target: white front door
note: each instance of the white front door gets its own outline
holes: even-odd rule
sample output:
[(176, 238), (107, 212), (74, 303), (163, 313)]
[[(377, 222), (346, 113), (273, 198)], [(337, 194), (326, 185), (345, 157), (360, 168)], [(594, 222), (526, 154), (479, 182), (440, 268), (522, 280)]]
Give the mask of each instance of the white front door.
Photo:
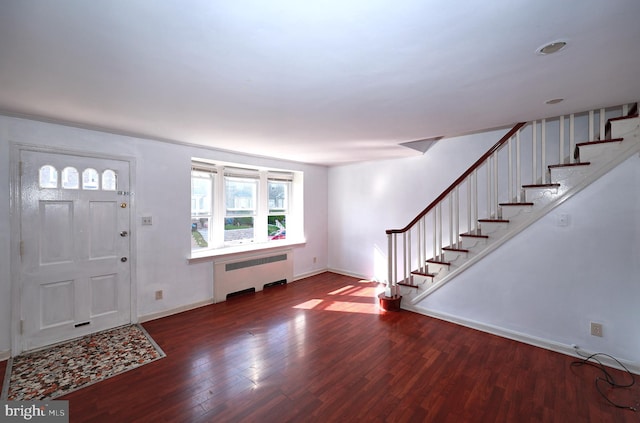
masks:
[(126, 161), (35, 151), (20, 150), (20, 211), (21, 255), (20, 286), (21, 350), (26, 351), (131, 322), (130, 241), (129, 166)]

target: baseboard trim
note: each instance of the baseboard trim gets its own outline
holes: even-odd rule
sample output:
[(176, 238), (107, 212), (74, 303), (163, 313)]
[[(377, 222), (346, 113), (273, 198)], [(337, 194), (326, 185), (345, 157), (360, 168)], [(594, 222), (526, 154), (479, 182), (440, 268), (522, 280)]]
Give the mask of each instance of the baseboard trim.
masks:
[(359, 274), (340, 269), (328, 268), (327, 271), (338, 274), (352, 277), (369, 281), (373, 281), (373, 280), (366, 276)]
[(321, 274), (326, 272), (329, 271), (326, 267), (322, 269), (313, 271), (297, 275), (294, 275), (293, 280), (293, 282), (303, 279)]
[[(403, 304), (401, 308), (411, 311), (441, 320), (449, 322), (480, 331), (527, 344), (580, 359), (590, 356), (593, 352), (582, 349), (575, 349), (572, 345), (564, 344), (499, 327), (476, 321), (455, 316), (445, 313), (436, 312), (411, 304)], [(625, 360), (619, 360), (628, 370), (637, 375), (640, 375), (640, 363), (629, 362)], [(625, 371), (616, 361), (605, 356), (599, 356), (598, 359), (607, 366)]]
[(210, 305), (214, 303), (213, 298), (208, 300), (202, 301), (171, 309), (159, 312), (153, 313), (138, 317), (138, 323), (142, 323), (173, 315), (205, 306)]
[(0, 351), (0, 361), (4, 361), (9, 359), (11, 356), (11, 352), (10, 350), (6, 350), (4, 351)]

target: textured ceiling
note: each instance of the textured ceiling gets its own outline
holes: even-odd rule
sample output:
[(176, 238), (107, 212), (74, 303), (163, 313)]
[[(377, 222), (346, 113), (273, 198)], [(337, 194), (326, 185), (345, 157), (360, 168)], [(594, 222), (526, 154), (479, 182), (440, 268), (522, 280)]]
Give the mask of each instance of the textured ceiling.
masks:
[[(119, 0), (97, 1), (67, 0), (1, 0), (0, 5), (0, 112), (113, 131), (291, 160), (328, 165), (421, 154), (399, 144), (439, 136), (452, 136), (485, 129), (509, 126), (516, 122), (634, 101), (640, 99), (640, 0), (505, 0), (474, 1), (426, 0), (422, 1), (338, 0), (319, 1), (265, 0)], [(554, 40), (565, 40), (569, 46), (555, 55), (539, 56), (535, 49)], [(545, 105), (545, 99), (565, 98), (561, 104)]]

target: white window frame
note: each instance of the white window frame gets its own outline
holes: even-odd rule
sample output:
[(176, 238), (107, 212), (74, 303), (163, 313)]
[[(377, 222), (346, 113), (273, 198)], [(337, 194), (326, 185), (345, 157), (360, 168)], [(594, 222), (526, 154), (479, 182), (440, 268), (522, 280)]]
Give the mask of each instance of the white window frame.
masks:
[[(244, 251), (266, 248), (270, 246), (298, 244), (304, 242), (303, 223), (303, 173), (298, 171), (246, 166), (237, 164), (220, 162), (214, 163), (207, 160), (193, 158), (192, 163), (192, 171), (206, 171), (216, 175), (211, 178), (212, 188), (211, 204), (212, 215), (208, 229), (208, 246), (204, 248), (192, 248), (191, 253), (192, 258), (203, 256), (224, 254), (226, 250), (233, 251), (240, 249)], [(252, 240), (231, 241), (225, 242), (224, 238), (225, 232), (224, 226), (226, 217), (226, 191), (225, 186), (227, 177), (232, 178), (251, 178), (256, 180), (258, 185), (256, 195), (257, 199), (254, 218), (254, 236)], [(288, 191), (288, 201), (286, 213), (278, 212), (270, 213), (269, 202), (269, 181), (287, 181)], [(268, 231), (268, 217), (270, 215), (285, 215), (286, 237), (282, 239), (271, 240)]]

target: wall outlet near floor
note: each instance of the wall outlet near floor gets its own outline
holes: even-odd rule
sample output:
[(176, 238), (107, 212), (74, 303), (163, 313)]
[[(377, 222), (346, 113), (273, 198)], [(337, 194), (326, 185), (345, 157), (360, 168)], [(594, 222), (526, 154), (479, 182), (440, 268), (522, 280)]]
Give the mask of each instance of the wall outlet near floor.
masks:
[(313, 263), (316, 263), (317, 261), (317, 257), (313, 257)]
[(156, 300), (160, 300), (163, 299), (163, 291), (161, 290), (159, 290), (155, 292), (155, 298)]
[(143, 216), (141, 219), (141, 224), (144, 225), (151, 225), (153, 224), (152, 217), (150, 216)]
[(591, 322), (591, 335), (594, 336), (602, 337), (603, 335), (603, 327), (601, 323), (599, 323)]

